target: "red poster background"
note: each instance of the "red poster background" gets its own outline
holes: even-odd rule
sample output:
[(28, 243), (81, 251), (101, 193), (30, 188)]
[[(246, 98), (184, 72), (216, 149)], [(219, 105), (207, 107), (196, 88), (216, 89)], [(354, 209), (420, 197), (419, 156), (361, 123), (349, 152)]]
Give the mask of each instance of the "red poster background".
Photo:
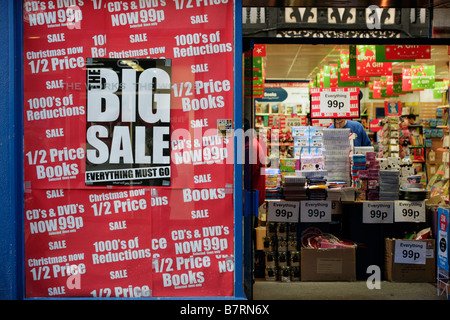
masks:
[[(356, 53), (357, 57), (363, 56), (364, 57), (363, 61), (356, 57), (356, 72), (357, 76), (377, 76), (388, 75), (392, 74), (392, 62), (376, 62), (376, 55), (374, 51), (369, 48), (366, 50), (364, 56), (360, 51), (358, 46), (356, 46)], [(375, 48), (375, 46), (372, 47)]]
[[(26, 189), (25, 206), (25, 260), (39, 261), (40, 265), (26, 264), (26, 297), (59, 296), (123, 296), (126, 288), (143, 296), (227, 296), (233, 294), (234, 265), (233, 260), (233, 139), (217, 136), (217, 120), (233, 118), (233, 3), (225, 0), (214, 3), (155, 0), (151, 1), (95, 1), (24, 1), (24, 179)], [(133, 209), (131, 196), (121, 198), (124, 208), (106, 215), (95, 210), (113, 208), (114, 200), (89, 201), (91, 195), (115, 193), (124, 190), (117, 187), (89, 187), (84, 184), (86, 131), (86, 59), (94, 57), (121, 59), (167, 58), (172, 61), (171, 132), (171, 187), (141, 188), (145, 194), (139, 197), (148, 204), (145, 209)], [(150, 257), (116, 262), (94, 264), (95, 244), (119, 239), (128, 241), (137, 237), (141, 248), (148, 249)], [(52, 274), (53, 270), (72, 263), (60, 257), (83, 253), (84, 273), (79, 273), (81, 288), (68, 289), (70, 275)], [(192, 234), (200, 233), (201, 244), (205, 250), (193, 253), (186, 249), (176, 250), (178, 243), (171, 234), (181, 231)], [(72, 217), (69, 221), (83, 223), (82, 227), (67, 233), (35, 232), (40, 228), (55, 228), (53, 219), (64, 224), (65, 215)], [(68, 207), (69, 212), (50, 217), (41, 213)], [(164, 265), (155, 271), (151, 266), (162, 259), (173, 266)], [(76, 203), (85, 211), (70, 212)], [(113, 255), (113, 249), (103, 252)]]
[(385, 45), (385, 56), (386, 60), (407, 59), (431, 59), (431, 46), (427, 45)]

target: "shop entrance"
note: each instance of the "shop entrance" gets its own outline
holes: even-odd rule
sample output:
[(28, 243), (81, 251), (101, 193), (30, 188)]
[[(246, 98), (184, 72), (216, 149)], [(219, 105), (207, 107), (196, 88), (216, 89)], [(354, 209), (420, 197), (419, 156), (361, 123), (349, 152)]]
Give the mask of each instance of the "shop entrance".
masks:
[[(250, 49), (244, 59), (244, 118), (257, 137), (257, 141), (267, 148), (264, 188), (258, 190), (250, 165), (244, 165), (245, 190), (244, 227), (252, 241), (245, 240), (245, 250), (252, 250), (246, 265), (249, 298), (271, 298), (262, 291), (281, 285), (284, 299), (309, 299), (301, 290), (292, 290), (292, 286), (319, 282), (324, 285), (345, 281), (344, 285), (363, 290), (348, 299), (372, 299), (366, 281), (372, 274), (390, 286), (394, 281), (422, 283), (433, 296), (436, 292), (436, 259), (425, 258), (421, 272), (407, 271), (411, 264), (399, 272), (395, 252), (390, 252), (393, 261), (385, 259), (387, 250), (396, 245), (386, 240), (423, 241), (435, 253), (437, 208), (448, 200), (448, 105), (449, 53), (447, 45), (430, 41), (421, 45), (401, 40), (395, 43), (377, 41), (354, 44), (342, 42), (268, 41), (251, 39), (247, 44)], [(360, 135), (352, 129), (340, 128), (338, 123), (344, 119), (361, 127)], [(258, 207), (256, 194), (261, 195), (265, 202)], [(367, 135), (368, 143), (359, 142), (362, 134)], [(417, 206), (409, 211), (402, 210), (404, 205)], [(343, 294), (330, 299), (347, 299)], [(410, 277), (400, 279), (397, 272)], [(399, 54), (393, 59), (390, 49)], [(327, 97), (326, 92), (335, 93)]]

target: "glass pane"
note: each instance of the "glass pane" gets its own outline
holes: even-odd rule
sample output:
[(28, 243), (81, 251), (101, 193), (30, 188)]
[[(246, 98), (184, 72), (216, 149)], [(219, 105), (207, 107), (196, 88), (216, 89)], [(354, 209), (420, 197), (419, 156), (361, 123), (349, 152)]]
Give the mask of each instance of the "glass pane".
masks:
[(139, 1), (60, 0), (56, 1), (24, 1), (24, 136), (26, 297), (120, 297), (233, 296), (234, 277), (233, 139), (231, 139), (233, 118), (233, 3), (228, 1), (185, 1), (145, 0)]

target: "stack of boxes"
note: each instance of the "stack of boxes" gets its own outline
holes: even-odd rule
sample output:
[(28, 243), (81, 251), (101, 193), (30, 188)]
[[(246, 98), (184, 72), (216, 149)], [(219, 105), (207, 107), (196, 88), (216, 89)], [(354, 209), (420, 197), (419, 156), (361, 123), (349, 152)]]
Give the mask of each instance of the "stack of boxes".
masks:
[(399, 117), (385, 117), (384, 124), (382, 130), (378, 131), (379, 139), (380, 143), (379, 144), (380, 155), (378, 156), (381, 158), (395, 157), (399, 157), (400, 151), (400, 146), (399, 141), (400, 137), (399, 130)]
[(309, 155), (313, 156), (322, 154), (322, 148), (323, 144), (322, 140), (323, 132), (323, 127), (303, 126), (297, 127), (292, 127), (292, 134), (294, 141), (294, 157), (299, 159), (303, 155)]
[(290, 201), (295, 201), (308, 200), (306, 181), (306, 177), (294, 176), (286, 176), (284, 181), (283, 190), (283, 196), (285, 200)]
[(266, 280), (273, 281), (279, 280), (284, 282), (295, 281), (300, 281), (300, 253), (298, 250), (298, 246), (297, 223), (269, 222), (268, 225), (266, 237), (264, 239), (265, 263), (266, 268), (265, 275)]
[(265, 198), (268, 199), (281, 199), (282, 194), (281, 189), (281, 177), (280, 170), (278, 169), (270, 168), (266, 168), (265, 173)]
[(399, 179), (400, 177), (399, 170), (379, 170), (379, 200), (385, 201), (394, 200), (399, 200)]
[(352, 176), (353, 184), (357, 189), (358, 196), (357, 197), (358, 200), (371, 200), (369, 201), (379, 200), (379, 192), (378, 179), (380, 166), (376, 158), (376, 152), (367, 152), (364, 154), (356, 154), (352, 155)]
[(310, 177), (307, 179), (308, 185), (308, 199), (311, 200), (326, 200), (327, 198), (327, 188), (326, 181), (327, 180), (322, 177)]
[(350, 129), (331, 129), (323, 129), (323, 144), (324, 148), (323, 152), (325, 163), (325, 170), (327, 170), (327, 182), (344, 182), (349, 186), (351, 185), (350, 174), (350, 160), (349, 156), (351, 149), (350, 140), (349, 142)]

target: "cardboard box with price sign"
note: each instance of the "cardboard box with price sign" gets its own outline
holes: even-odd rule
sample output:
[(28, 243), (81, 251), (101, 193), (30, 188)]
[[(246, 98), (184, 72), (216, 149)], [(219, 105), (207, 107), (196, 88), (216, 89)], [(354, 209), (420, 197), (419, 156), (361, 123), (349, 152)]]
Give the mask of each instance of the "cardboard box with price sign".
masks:
[(404, 240), (385, 238), (385, 276), (387, 280), (399, 282), (432, 282), (436, 281), (436, 266), (435, 243), (435, 239), (417, 240)]

